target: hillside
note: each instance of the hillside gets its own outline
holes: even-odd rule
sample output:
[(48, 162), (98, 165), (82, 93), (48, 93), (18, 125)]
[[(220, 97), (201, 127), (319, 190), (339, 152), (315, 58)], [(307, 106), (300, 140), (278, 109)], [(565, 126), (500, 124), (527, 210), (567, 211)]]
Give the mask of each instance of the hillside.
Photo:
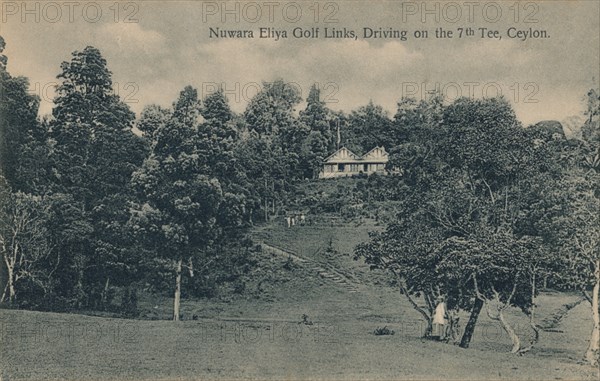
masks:
[[(254, 231), (255, 238), (263, 242), (260, 267), (251, 274), (245, 293), (229, 300), (183, 300), (183, 322), (117, 319), (76, 315), (7, 310), (1, 310), (2, 332), (0, 350), (3, 379), (60, 380), (173, 379), (323, 379), (485, 379), (596, 379), (597, 371), (579, 362), (585, 348), (590, 326), (588, 307), (585, 303), (576, 304), (579, 296), (546, 292), (540, 297), (539, 322), (554, 322), (553, 332), (542, 332), (540, 344), (525, 356), (509, 355), (510, 342), (500, 327), (482, 314), (470, 349), (464, 350), (454, 345), (421, 340), (424, 326), (418, 315), (396, 289), (388, 286), (384, 275), (370, 272), (365, 265), (353, 260), (350, 255), (353, 245), (366, 238), (368, 231), (379, 227), (371, 219), (359, 224), (324, 219), (311, 225), (288, 228), (275, 221)], [(151, 309), (157, 319), (168, 318), (172, 302), (171, 298), (146, 295), (139, 302), (147, 314)], [(526, 330), (526, 322), (517, 311), (511, 311), (510, 318), (520, 330)], [(372, 332), (383, 325), (394, 331), (395, 335), (375, 336)], [(566, 304), (576, 305), (572, 310), (564, 311)]]

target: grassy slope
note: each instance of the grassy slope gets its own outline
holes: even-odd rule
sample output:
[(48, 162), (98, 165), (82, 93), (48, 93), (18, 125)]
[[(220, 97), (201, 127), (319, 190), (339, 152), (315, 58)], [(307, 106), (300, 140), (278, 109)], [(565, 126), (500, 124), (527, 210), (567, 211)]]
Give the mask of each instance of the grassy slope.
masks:
[[(176, 324), (168, 321), (140, 321), (24, 311), (1, 311), (0, 362), (3, 374), (15, 379), (65, 379), (80, 380), (111, 379), (226, 379), (239, 378), (288, 379), (597, 379), (598, 372), (579, 362), (585, 348), (591, 325), (588, 306), (584, 303), (571, 310), (558, 327), (563, 333), (542, 332), (539, 346), (525, 356), (509, 355), (510, 342), (496, 324), (482, 315), (470, 349), (462, 350), (456, 346), (420, 340), (422, 325), (418, 315), (398, 292), (382, 283), (364, 282), (357, 293), (351, 293), (307, 268), (283, 269), (284, 258), (266, 255), (261, 261), (261, 268), (251, 275), (257, 282), (249, 282), (249, 288), (264, 295), (258, 299), (253, 296), (227, 301), (183, 301), (184, 316), (199, 314), (200, 320), (186, 320)], [(326, 223), (288, 229), (276, 223), (256, 233), (265, 240), (291, 249), (318, 262), (331, 264), (362, 279), (372, 278), (365, 265), (352, 261), (349, 255), (355, 243), (365, 239), (368, 231), (376, 227), (371, 221), (361, 225), (332, 226)], [(565, 294), (545, 294), (540, 299), (539, 321), (578, 297)], [(172, 300), (168, 298), (148, 298), (140, 301), (162, 317), (168, 317)], [(371, 333), (376, 327), (385, 325), (397, 332), (392, 336), (375, 336)], [(330, 238), (339, 254), (328, 256), (315, 249), (327, 246)], [(525, 321), (514, 310), (510, 320), (525, 327)], [(303, 313), (307, 315), (314, 325), (298, 324)]]

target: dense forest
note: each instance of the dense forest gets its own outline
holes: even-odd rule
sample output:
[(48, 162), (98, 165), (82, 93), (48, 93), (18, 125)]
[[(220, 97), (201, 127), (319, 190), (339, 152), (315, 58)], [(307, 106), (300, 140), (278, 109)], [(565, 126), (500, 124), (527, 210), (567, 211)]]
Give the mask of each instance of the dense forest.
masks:
[[(483, 305), (490, 317), (500, 322), (513, 341), (513, 353), (527, 352), (536, 342), (523, 343), (502, 314), (507, 307), (518, 307), (528, 316), (534, 331), (536, 299), (541, 286), (581, 292), (589, 302), (595, 325), (586, 358), (593, 363), (598, 361), (600, 270), (600, 92), (594, 87), (581, 96), (587, 111), (576, 132), (567, 136), (552, 122), (523, 127), (508, 101), (502, 98), (479, 99), (461, 98), (449, 103), (436, 94), (422, 100), (401, 98), (392, 117), (372, 102), (348, 113), (329, 110), (315, 85), (310, 89), (304, 109), (298, 89), (282, 80), (265, 83), (240, 115), (233, 112), (224, 93), (218, 90), (201, 100), (193, 86), (184, 87), (169, 108), (149, 104), (137, 117), (113, 90), (112, 75), (100, 51), (92, 46), (76, 52), (57, 69), (59, 82), (51, 116), (38, 117), (39, 98), (29, 92), (28, 79), (8, 74), (4, 40), (0, 37), (0, 249), (2, 256), (1, 304), (8, 307), (58, 311), (99, 310), (112, 308), (116, 288), (127, 290), (128, 305), (135, 304), (138, 284), (148, 285), (150, 291), (175, 295), (174, 320), (179, 318), (178, 307), (182, 296), (210, 297), (219, 283), (236, 281), (252, 264), (253, 243), (248, 234), (250, 228), (286, 208), (305, 205), (339, 213), (342, 203), (393, 202), (393, 218), (386, 221), (386, 229), (358, 247), (354, 255), (373, 266), (393, 273), (403, 294), (411, 300), (423, 297), (428, 308), (413, 304), (431, 326), (435, 298), (445, 295), (451, 312), (468, 311), (471, 316), (460, 344), (466, 348)], [(297, 199), (296, 184), (316, 179), (323, 161), (342, 144), (360, 154), (381, 145), (390, 153), (389, 167), (400, 169), (398, 174), (359, 179), (354, 188), (327, 195), (325, 199)]]

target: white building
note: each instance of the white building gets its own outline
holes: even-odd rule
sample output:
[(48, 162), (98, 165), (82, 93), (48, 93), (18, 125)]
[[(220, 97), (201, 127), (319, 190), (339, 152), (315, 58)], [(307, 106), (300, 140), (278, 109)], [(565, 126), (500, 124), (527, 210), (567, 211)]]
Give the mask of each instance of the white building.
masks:
[(383, 147), (376, 147), (362, 156), (357, 155), (344, 146), (324, 160), (323, 167), (319, 175), (319, 178), (341, 177), (355, 175), (359, 174), (386, 173), (385, 168), (388, 161), (388, 154)]

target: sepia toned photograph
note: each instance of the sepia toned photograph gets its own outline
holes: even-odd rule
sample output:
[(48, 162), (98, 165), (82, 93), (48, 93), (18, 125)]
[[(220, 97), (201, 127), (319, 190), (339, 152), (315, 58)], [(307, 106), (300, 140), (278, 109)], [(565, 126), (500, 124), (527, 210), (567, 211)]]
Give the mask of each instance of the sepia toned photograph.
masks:
[(385, 380), (600, 380), (600, 0), (333, 0), (261, 1), (145, 0), (0, 0), (0, 381)]

